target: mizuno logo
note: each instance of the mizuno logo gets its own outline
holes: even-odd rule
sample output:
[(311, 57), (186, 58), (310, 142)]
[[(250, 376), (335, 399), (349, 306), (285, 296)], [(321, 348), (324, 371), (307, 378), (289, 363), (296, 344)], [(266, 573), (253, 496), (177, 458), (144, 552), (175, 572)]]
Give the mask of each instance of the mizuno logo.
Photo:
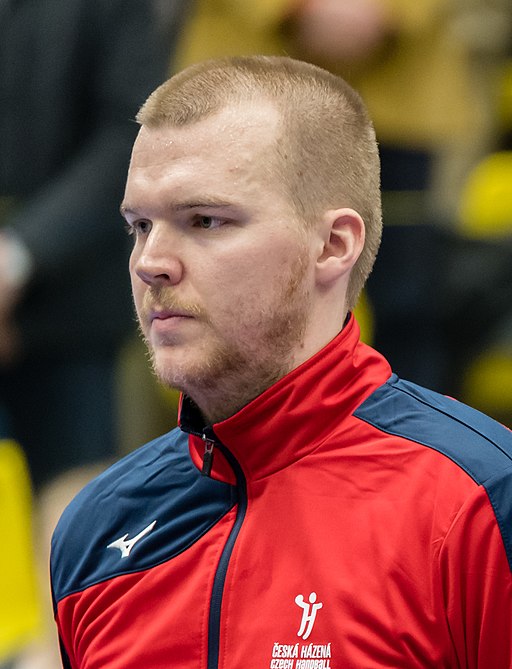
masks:
[(115, 548), (120, 550), (121, 554), (121, 558), (126, 558), (129, 556), (131, 551), (137, 542), (152, 531), (157, 521), (155, 520), (151, 523), (134, 537), (130, 539), (127, 539), (129, 533), (109, 544), (106, 548)]

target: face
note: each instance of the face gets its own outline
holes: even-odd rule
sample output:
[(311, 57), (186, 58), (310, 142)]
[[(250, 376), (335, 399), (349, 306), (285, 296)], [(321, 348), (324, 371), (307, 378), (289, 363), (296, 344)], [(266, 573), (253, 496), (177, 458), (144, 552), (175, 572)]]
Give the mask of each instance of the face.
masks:
[(270, 106), (225, 110), (212, 117), (185, 127), (142, 128), (134, 146), (122, 210), (135, 241), (129, 264), (133, 294), (140, 327), (149, 348), (156, 374), (165, 383), (190, 394), (209, 419), (220, 420), (238, 409), (309, 356), (306, 343), (310, 314), (313, 255), (308, 235), (285, 194), (281, 193), (267, 164), (279, 123), (278, 113)]

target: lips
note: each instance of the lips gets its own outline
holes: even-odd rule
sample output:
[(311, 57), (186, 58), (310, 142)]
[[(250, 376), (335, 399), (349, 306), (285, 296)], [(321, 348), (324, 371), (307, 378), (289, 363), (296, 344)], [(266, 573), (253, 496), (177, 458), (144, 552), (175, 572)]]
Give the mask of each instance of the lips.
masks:
[(196, 303), (176, 298), (174, 294), (161, 288), (153, 287), (146, 291), (142, 297), (142, 303), (140, 306), (139, 319), (146, 329), (155, 328), (162, 329), (177, 326), (181, 323), (189, 322), (197, 320), (203, 320), (203, 314), (201, 309)]
[(176, 318), (193, 318), (190, 314), (180, 310), (152, 310), (149, 314), (149, 320), (152, 324), (156, 319), (161, 321)]

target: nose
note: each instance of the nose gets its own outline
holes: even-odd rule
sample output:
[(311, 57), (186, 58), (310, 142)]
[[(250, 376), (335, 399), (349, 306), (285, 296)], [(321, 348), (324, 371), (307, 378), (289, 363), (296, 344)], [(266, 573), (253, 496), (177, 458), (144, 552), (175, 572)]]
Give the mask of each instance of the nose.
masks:
[(183, 274), (183, 264), (178, 255), (178, 247), (175, 239), (165, 225), (159, 225), (154, 223), (151, 230), (143, 240), (137, 240), (131, 255), (130, 264), (131, 272), (136, 274), (138, 278), (148, 285), (174, 285), (180, 282)]

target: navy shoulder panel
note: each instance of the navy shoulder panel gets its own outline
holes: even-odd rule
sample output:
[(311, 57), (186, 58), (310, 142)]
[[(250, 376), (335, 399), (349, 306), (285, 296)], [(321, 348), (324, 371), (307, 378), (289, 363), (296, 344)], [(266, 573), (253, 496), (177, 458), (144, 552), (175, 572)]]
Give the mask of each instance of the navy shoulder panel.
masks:
[(494, 509), (507, 552), (509, 562), (512, 569), (512, 432), (486, 415), (455, 400), (400, 379), (394, 374), (385, 385), (380, 387), (354, 412), (355, 416), (386, 433), (406, 438), (442, 453), (458, 465), (479, 485), (484, 486)]
[(202, 476), (190, 458), (187, 435), (176, 429), (126, 456), (87, 485), (75, 498), (63, 513), (52, 538), (52, 586), (56, 602), (73, 593), (115, 576), (144, 570), (161, 563), (184, 551), (202, 536), (236, 504), (236, 490), (233, 486)]

